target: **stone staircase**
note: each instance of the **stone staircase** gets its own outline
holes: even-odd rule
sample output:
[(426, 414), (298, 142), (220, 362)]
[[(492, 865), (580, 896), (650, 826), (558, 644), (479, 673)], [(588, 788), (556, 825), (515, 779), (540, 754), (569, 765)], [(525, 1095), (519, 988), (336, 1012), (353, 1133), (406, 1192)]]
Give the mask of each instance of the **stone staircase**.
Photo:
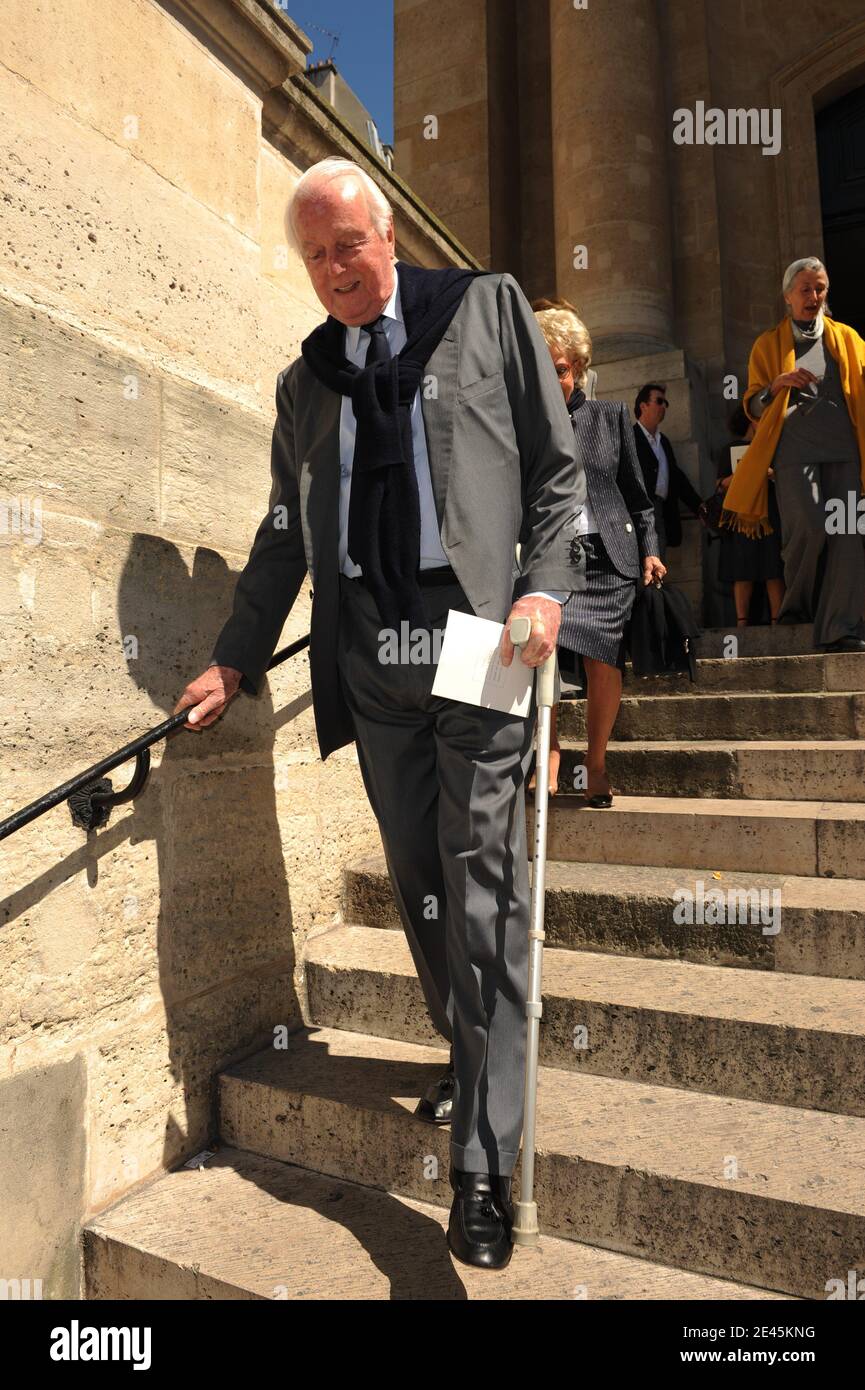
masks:
[[(83, 1233), (88, 1298), (121, 1298), (826, 1299), (827, 1282), (865, 1268), (865, 655), (813, 655), (807, 629), (746, 629), (735, 661), (722, 657), (725, 633), (706, 633), (699, 682), (629, 682), (609, 760), (616, 801), (610, 810), (585, 811), (567, 794), (551, 799), (536, 1185), (543, 1236), (537, 1249), (517, 1248), (505, 1272), (475, 1271), (452, 1261), (443, 1239), (449, 1210), (448, 1129), (436, 1130), (412, 1117), (416, 1100), (446, 1062), (447, 1051), (431, 1028), (381, 859), (357, 864), (345, 873), (343, 921), (308, 940), (305, 953), (307, 1023), (282, 1050), (267, 1048), (219, 1077), (219, 1148), (213, 1159), (154, 1180), (93, 1220)], [(562, 703), (563, 788), (582, 754), (583, 705)], [(700, 892), (723, 895), (724, 910), (676, 918)], [(741, 909), (747, 892), (763, 893), (750, 916)]]

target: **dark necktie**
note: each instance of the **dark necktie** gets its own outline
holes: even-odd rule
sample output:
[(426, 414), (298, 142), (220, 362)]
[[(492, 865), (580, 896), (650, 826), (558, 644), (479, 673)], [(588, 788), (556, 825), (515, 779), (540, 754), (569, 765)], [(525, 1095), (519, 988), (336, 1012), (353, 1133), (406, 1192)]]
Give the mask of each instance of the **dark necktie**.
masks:
[(391, 354), (385, 330), (383, 315), (379, 315), (374, 321), (361, 325), (362, 330), (370, 334), (370, 341), (368, 345), (365, 365), (389, 358)]
[[(352, 547), (352, 537), (354, 537), (354, 550), (359, 555), (363, 555), (367, 539), (366, 532), (368, 523), (361, 510), (360, 488), (356, 486), (353, 473), (349, 499), (347, 542), (348, 557), (363, 569), (362, 560), (356, 559)], [(370, 335), (365, 361), (365, 366), (387, 359), (392, 355), (385, 331), (383, 314), (374, 320), (361, 325), (361, 329)]]
[[(417, 579), (420, 557), (420, 504), (413, 458), (410, 411), (406, 410), (396, 420), (402, 436), (390, 454), (384, 449), (371, 468), (368, 457), (353, 467), (348, 511), (347, 552), (353, 562), (360, 566), (366, 588), (372, 595), (384, 626), (397, 628), (404, 618), (414, 627), (431, 627)], [(390, 380), (383, 379), (400, 361), (390, 351), (381, 315), (375, 320), (361, 326), (371, 335), (365, 364), (381, 377), (377, 386), (387, 395), (399, 387), (395, 372)], [(358, 421), (355, 455), (362, 422)]]

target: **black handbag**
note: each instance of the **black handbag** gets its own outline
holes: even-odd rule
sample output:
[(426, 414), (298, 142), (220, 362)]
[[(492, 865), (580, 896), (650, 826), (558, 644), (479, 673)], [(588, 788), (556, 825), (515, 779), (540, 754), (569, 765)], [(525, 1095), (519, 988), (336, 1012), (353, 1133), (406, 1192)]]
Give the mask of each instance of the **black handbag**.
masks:
[(647, 586), (639, 585), (628, 629), (628, 643), (634, 675), (640, 677), (688, 673), (692, 682), (697, 680), (696, 655), (701, 631), (686, 596), (673, 585), (653, 583)]

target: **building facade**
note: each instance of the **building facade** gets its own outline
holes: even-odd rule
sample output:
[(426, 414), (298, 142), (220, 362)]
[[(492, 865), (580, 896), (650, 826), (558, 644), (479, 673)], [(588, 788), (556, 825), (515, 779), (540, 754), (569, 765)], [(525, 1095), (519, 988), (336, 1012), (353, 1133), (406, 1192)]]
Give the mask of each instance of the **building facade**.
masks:
[[(592, 333), (599, 395), (631, 400), (646, 379), (665, 381), (671, 406), (664, 429), (702, 496), (713, 490), (716, 449), (726, 441), (726, 415), (746, 384), (748, 355), (755, 336), (782, 317), (781, 276), (790, 260), (808, 254), (827, 259), (833, 313), (865, 334), (865, 311), (859, 262), (865, 244), (865, 18), (858, 0), (766, 0), (759, 5), (715, 0), (395, 0), (395, 167), (485, 266), (514, 272), (530, 297), (560, 295), (576, 305)], [(693, 522), (672, 570), (696, 600), (705, 581), (707, 621), (720, 618), (710, 554)]]

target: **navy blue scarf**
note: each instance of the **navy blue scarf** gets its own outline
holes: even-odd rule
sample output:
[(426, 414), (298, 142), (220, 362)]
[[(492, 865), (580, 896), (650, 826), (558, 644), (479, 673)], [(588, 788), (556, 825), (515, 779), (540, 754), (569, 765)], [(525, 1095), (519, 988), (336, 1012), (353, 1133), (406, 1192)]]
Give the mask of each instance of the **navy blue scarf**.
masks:
[(455, 268), (429, 269), (395, 262), (407, 339), (399, 354), (359, 369), (344, 356), (345, 326), (331, 315), (301, 343), (301, 353), (314, 375), (328, 388), (351, 397), (356, 423), (349, 515), (350, 557), (361, 568), (365, 584), (375, 600), (383, 625), (398, 629), (403, 619), (413, 627), (431, 627), (417, 578), (420, 560), (420, 504), (414, 463), (410, 411), (426, 365), (462, 301), (463, 295), (476, 275), (494, 273)]

